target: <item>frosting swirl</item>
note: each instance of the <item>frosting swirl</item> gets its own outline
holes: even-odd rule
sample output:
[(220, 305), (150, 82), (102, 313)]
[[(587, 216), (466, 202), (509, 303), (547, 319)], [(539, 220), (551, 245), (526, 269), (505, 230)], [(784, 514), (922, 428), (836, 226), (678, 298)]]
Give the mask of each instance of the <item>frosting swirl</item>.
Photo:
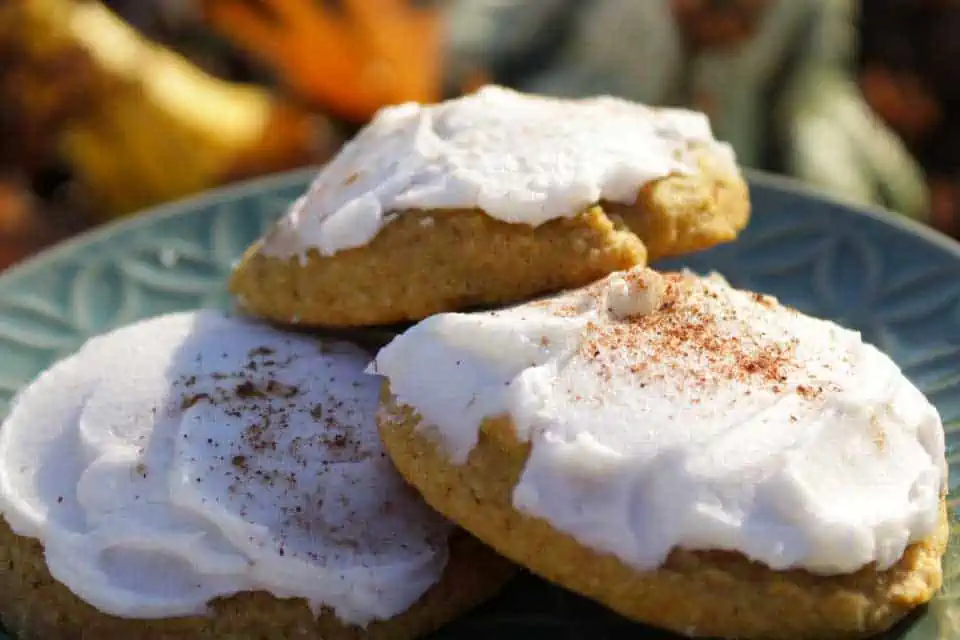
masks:
[(322, 256), (365, 245), (401, 210), (478, 209), (502, 221), (536, 226), (552, 219), (573, 216), (602, 200), (633, 204), (642, 185), (673, 173), (695, 173), (698, 169), (693, 146), (708, 146), (734, 163), (732, 148), (715, 140), (705, 114), (679, 109), (653, 108), (609, 96), (572, 100), (527, 95), (492, 85), (470, 95), (435, 105), (405, 104), (384, 109), (320, 171), (307, 193), (296, 201), (265, 240), (261, 251), (284, 259), (316, 249)]
[(300, 597), (314, 608), (327, 607), (348, 624), (390, 618), (411, 606), (440, 576), (447, 559), (446, 539), (451, 527), (406, 486), (382, 451), (374, 423), (380, 381), (362, 373), (370, 358), (357, 347), (286, 334), (212, 311), (168, 315), (138, 323), (90, 340), (78, 352), (53, 366), (20, 394), (0, 432), (0, 512), (17, 534), (41, 540), (51, 574), (84, 600), (108, 614), (139, 619), (201, 614), (211, 599), (244, 591), (264, 590), (281, 598)]
[(719, 277), (703, 278), (687, 273), (659, 275), (640, 268), (612, 275), (589, 287), (500, 311), (438, 315), (419, 323), (384, 348), (375, 360), (375, 370), (386, 377), (398, 401), (417, 409), (425, 424), (435, 427), (454, 464), (464, 460), (475, 444), (484, 418), (509, 416), (521, 440), (531, 442), (531, 452), (512, 498), (515, 507), (641, 570), (658, 568), (673, 548), (737, 551), (776, 570), (799, 568), (822, 574), (847, 573), (873, 562), (883, 569), (900, 559), (907, 545), (934, 532), (946, 479), (943, 429), (936, 410), (888, 357), (849, 330), (780, 305), (774, 298), (733, 289)]

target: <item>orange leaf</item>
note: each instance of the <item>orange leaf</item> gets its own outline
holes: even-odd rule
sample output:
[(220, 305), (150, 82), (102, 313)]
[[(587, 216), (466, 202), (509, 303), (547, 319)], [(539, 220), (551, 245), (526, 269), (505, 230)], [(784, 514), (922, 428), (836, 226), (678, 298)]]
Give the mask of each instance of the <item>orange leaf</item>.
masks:
[(412, 100), (427, 102), (436, 100), (440, 91), (442, 64), (440, 52), (440, 16), (437, 9), (419, 9), (409, 6), (406, 0), (344, 0), (344, 11), (332, 11), (314, 0), (260, 0), (273, 15), (267, 15), (235, 0), (205, 0), (206, 15), (211, 23), (242, 47), (274, 68), (288, 85), (318, 105), (354, 121), (366, 121), (382, 106)]

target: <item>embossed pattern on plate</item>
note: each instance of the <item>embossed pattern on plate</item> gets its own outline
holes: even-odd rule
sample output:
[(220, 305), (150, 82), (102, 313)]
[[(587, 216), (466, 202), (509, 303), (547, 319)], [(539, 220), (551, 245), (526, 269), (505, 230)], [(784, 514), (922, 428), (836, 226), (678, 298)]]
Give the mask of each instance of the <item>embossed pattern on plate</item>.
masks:
[[(767, 292), (807, 312), (829, 318), (862, 331), (865, 337), (890, 353), (939, 408), (948, 429), (947, 440), (952, 480), (951, 505), (960, 502), (960, 245), (909, 222), (853, 208), (812, 195), (786, 181), (755, 174), (750, 176), (754, 214), (750, 226), (736, 243), (657, 266), (722, 272), (734, 285)], [(169, 205), (70, 241), (0, 276), (0, 417), (15, 392), (41, 370), (79, 346), (87, 337), (133, 320), (175, 310), (230, 305), (223, 283), (232, 263), (305, 186), (313, 171), (300, 171), (210, 193), (203, 197)], [(522, 576), (501, 596), (435, 635), (439, 638), (490, 638), (494, 634), (531, 640), (539, 638), (668, 638), (675, 637), (625, 622), (600, 607), (529, 576)], [(922, 640), (960, 638), (960, 531), (954, 535), (946, 563), (945, 591), (928, 609), (884, 637)]]

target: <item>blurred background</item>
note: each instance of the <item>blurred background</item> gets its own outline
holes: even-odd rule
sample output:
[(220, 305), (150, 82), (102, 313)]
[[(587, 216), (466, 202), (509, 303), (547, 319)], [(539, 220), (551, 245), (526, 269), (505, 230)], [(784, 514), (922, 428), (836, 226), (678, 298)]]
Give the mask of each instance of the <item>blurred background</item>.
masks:
[(409, 100), (437, 101), (492, 82), (561, 97), (607, 93), (653, 104), (688, 106), (708, 113), (718, 137), (732, 142), (743, 165), (789, 175), (840, 197), (884, 206), (955, 236), (960, 236), (960, 2), (951, 0), (338, 0), (0, 0), (0, 269), (81, 230), (153, 205), (245, 178), (326, 161), (380, 106)]

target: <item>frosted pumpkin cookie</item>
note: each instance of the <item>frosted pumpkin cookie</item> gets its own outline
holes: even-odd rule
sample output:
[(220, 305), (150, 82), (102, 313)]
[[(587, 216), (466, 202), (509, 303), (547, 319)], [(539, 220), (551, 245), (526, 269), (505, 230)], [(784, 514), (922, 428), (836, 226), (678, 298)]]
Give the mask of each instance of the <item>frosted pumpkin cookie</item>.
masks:
[(381, 449), (374, 421), (380, 382), (362, 372), (370, 358), (354, 346), (290, 336), (210, 311), (169, 315), (129, 326), (92, 340), (39, 377), (18, 396), (0, 434), (0, 620), (18, 639), (35, 638), (410, 638), (438, 626), (494, 592), (514, 571), (507, 563), (429, 509), (403, 481)]
[(230, 286), (247, 312), (277, 321), (319, 326), (363, 326), (417, 320), (434, 313), (522, 300), (538, 294), (582, 286), (613, 271), (645, 263), (646, 259), (704, 248), (733, 239), (748, 220), (748, 196), (730, 147), (714, 140), (706, 116), (688, 111), (652, 108), (609, 97), (574, 100), (547, 99), (490, 86), (474, 94), (437, 105), (406, 104), (384, 109), (321, 171), (307, 191), (269, 233), (249, 249), (234, 272)]
[(886, 628), (931, 598), (940, 585), (946, 539), (944, 434), (937, 411), (887, 357), (851, 331), (785, 307), (772, 298), (733, 289), (720, 279), (638, 269), (612, 275), (589, 287), (501, 311), (437, 315), (407, 330), (379, 353), (374, 368), (389, 381), (378, 421), (385, 446), (400, 470), (432, 506), (510, 558), (553, 581), (599, 601), (628, 617), (688, 635), (740, 638), (826, 638), (863, 636)]

